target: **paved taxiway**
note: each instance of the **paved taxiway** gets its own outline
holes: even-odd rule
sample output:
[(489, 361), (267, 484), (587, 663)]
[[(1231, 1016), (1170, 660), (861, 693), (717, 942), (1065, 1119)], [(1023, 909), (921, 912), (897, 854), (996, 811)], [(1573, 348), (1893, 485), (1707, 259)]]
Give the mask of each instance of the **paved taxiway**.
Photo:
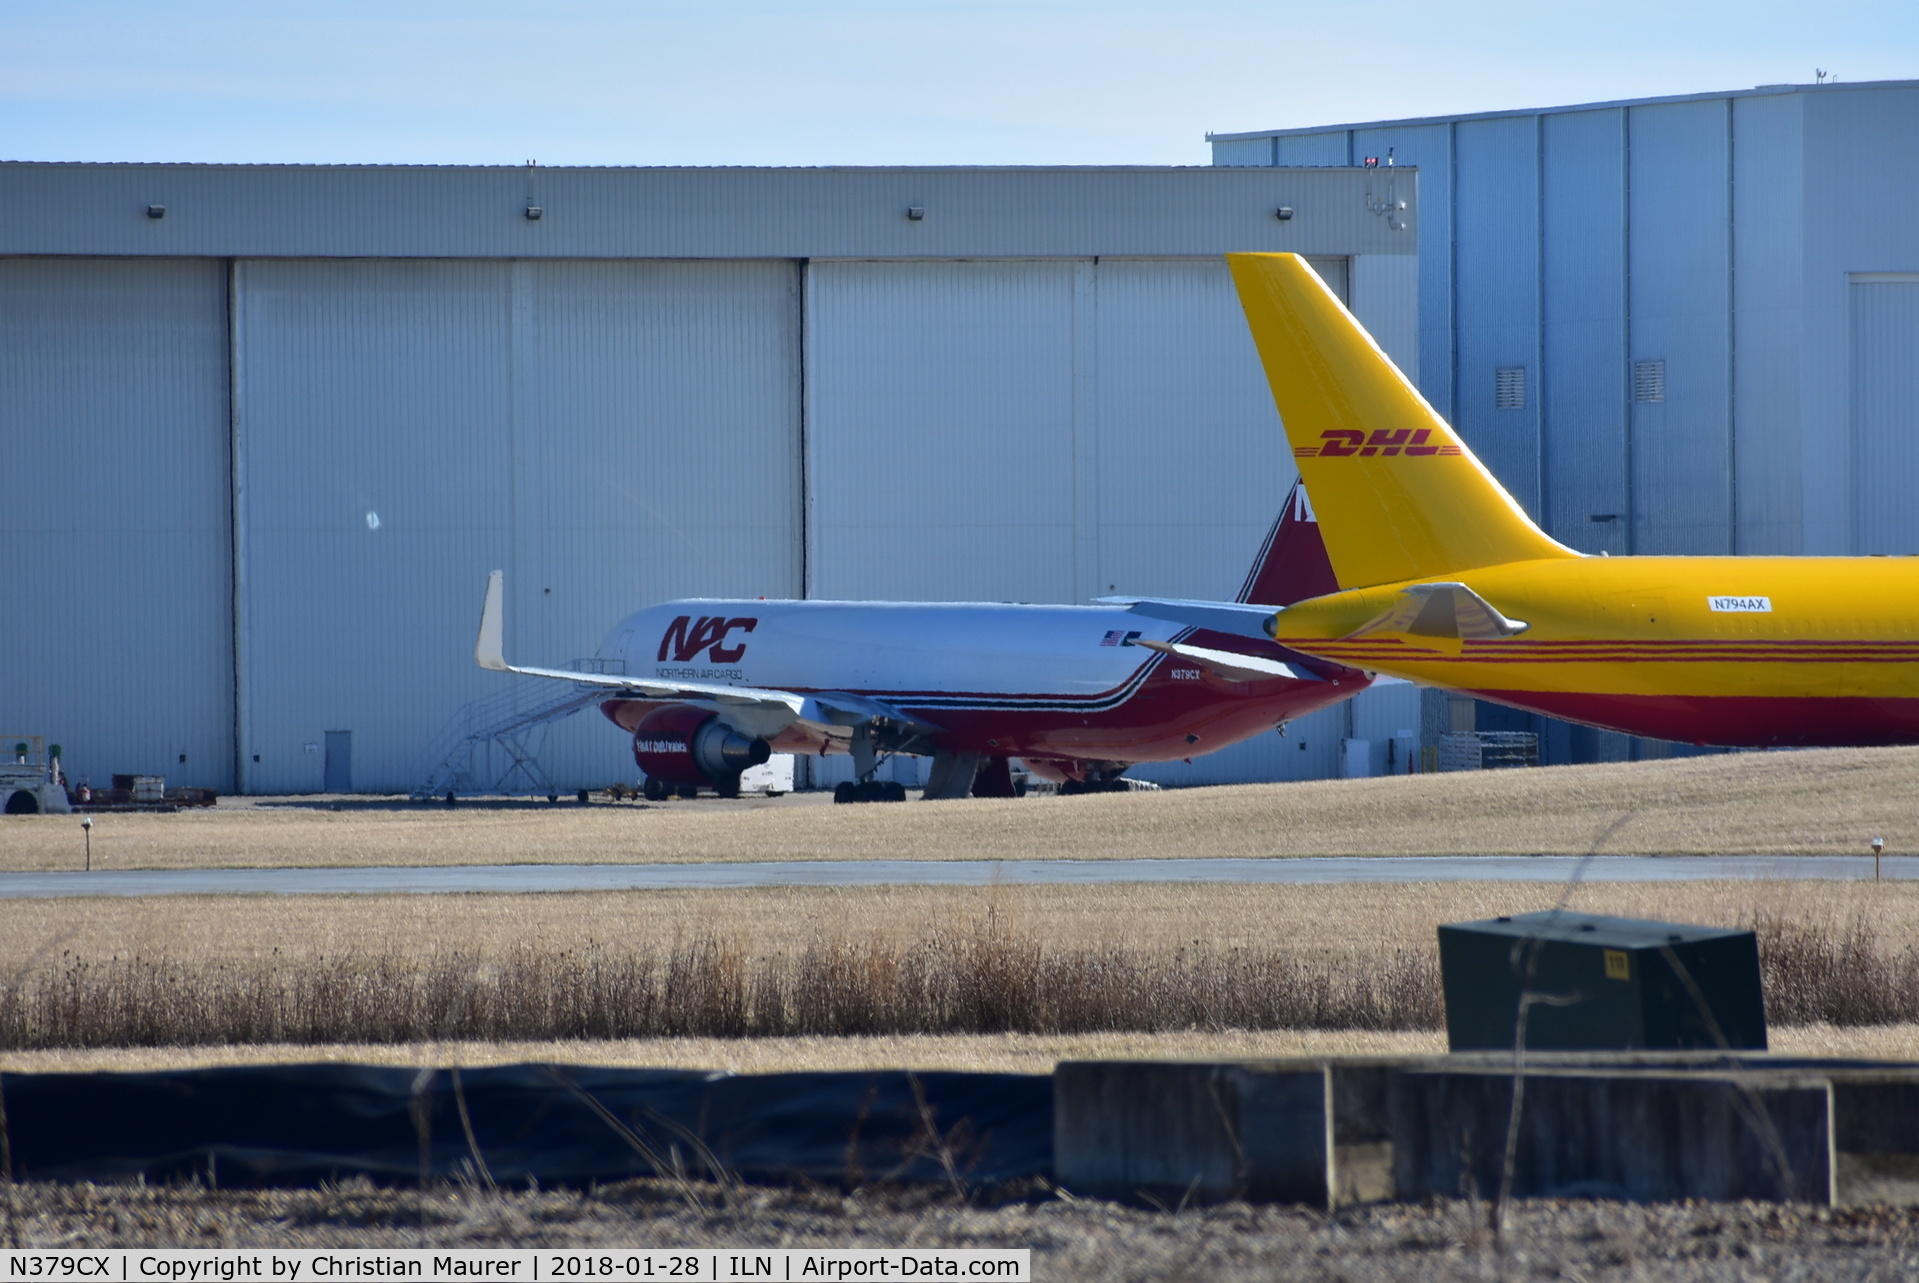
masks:
[[(1434, 856), (1247, 859), (1218, 858), (1099, 860), (942, 861), (884, 860), (735, 863), (557, 864), (407, 867), (253, 868), (0, 873), (0, 899), (153, 895), (514, 893), (795, 886), (1191, 883), (1288, 884), (1452, 882), (1564, 882), (1576, 873), (1591, 882), (1683, 882), (1717, 880), (1863, 880), (1875, 876), (1871, 857), (1795, 856), (1647, 857), (1641, 856)], [(1888, 856), (1882, 861), (1885, 878), (1919, 880), (1919, 856)]]

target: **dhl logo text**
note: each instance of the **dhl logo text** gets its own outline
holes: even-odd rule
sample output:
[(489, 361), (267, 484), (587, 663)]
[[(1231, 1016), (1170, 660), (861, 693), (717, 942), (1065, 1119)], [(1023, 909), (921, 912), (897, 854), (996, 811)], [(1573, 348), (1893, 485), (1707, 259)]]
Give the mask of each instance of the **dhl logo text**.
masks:
[(673, 620), (664, 633), (657, 654), (658, 661), (664, 662), (670, 659), (683, 663), (690, 660), (701, 650), (705, 649), (711, 662), (719, 664), (734, 664), (742, 660), (746, 647), (745, 641), (733, 646), (725, 645), (728, 635), (735, 630), (751, 633), (757, 626), (757, 618), (700, 617), (696, 622), (689, 616), (680, 616)]
[(1432, 429), (1376, 429), (1369, 435), (1365, 431), (1349, 429), (1322, 431), (1320, 445), (1295, 447), (1295, 457), (1397, 456), (1403, 453), (1408, 456), (1458, 456), (1461, 452), (1460, 446), (1448, 444), (1428, 444)]

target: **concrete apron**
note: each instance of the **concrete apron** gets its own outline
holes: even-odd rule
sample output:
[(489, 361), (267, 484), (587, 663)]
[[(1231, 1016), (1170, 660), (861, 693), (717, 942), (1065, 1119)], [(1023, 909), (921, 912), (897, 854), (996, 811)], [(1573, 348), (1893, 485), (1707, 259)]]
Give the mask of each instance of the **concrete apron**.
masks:
[[(1491, 1198), (1502, 1188), (1515, 1079), (1511, 1057), (1467, 1055), (1424, 1058), (1285, 1060), (1225, 1063), (1064, 1062), (1055, 1070), (1055, 1172), (1060, 1185), (1075, 1193), (1174, 1207), (1236, 1200), (1302, 1203), (1324, 1207), (1429, 1196)], [(1588, 1197), (1638, 1201), (1746, 1199), (1830, 1204), (1919, 1203), (1919, 1064), (1683, 1053), (1534, 1054), (1527, 1056), (1510, 1190), (1514, 1197)]]

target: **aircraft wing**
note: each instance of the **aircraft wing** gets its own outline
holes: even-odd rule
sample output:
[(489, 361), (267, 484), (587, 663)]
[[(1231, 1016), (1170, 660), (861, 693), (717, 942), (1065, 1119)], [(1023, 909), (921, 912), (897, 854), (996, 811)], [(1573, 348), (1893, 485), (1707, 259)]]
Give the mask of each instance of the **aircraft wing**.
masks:
[(1279, 660), (1183, 644), (1136, 639), (1132, 644), (1189, 660), (1210, 670), (1229, 681), (1244, 682), (1267, 680), (1279, 677), (1305, 681), (1321, 681), (1325, 680), (1304, 667)]
[(1171, 599), (1110, 597), (1097, 599), (1099, 604), (1127, 606), (1131, 612), (1148, 617), (1229, 634), (1269, 641), (1274, 637), (1271, 622), (1275, 616), (1275, 608), (1238, 603)]
[(1441, 582), (1407, 586), (1391, 607), (1347, 636), (1356, 637), (1379, 633), (1401, 633), (1415, 636), (1484, 640), (1514, 636), (1529, 629), (1529, 623), (1508, 618), (1462, 582)]
[(881, 701), (847, 692), (808, 693), (712, 683), (672, 681), (511, 665), (503, 654), (504, 619), (503, 572), (495, 570), (490, 576), (475, 648), (475, 662), (484, 669), (571, 682), (646, 699), (708, 700), (724, 705), (786, 712), (793, 721), (805, 722), (820, 729), (845, 728), (876, 720), (891, 720), (924, 734), (942, 729)]

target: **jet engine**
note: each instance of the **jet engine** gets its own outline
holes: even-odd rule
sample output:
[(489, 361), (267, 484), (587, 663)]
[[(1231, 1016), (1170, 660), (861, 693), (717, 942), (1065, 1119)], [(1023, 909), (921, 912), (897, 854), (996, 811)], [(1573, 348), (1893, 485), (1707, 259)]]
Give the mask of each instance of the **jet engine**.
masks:
[(771, 749), (765, 739), (750, 738), (722, 724), (715, 713), (689, 705), (672, 705), (649, 712), (635, 728), (633, 743), (634, 759), (646, 776), (645, 796), (658, 801), (673, 787), (688, 797), (702, 785), (712, 786), (723, 796), (737, 796), (741, 771), (769, 760)]

